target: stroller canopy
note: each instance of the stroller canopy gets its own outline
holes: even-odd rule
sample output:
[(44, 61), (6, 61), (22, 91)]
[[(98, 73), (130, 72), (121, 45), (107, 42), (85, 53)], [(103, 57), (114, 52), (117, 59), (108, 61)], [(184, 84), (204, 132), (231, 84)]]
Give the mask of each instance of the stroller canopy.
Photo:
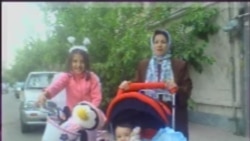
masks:
[(117, 124), (125, 123), (129, 123), (135, 126), (139, 126), (142, 128), (147, 128), (158, 129), (167, 126), (169, 122), (170, 116), (171, 118), (171, 113), (168, 107), (167, 107), (162, 103), (148, 96), (142, 94), (138, 92), (128, 92), (116, 96), (111, 102), (108, 107), (107, 110), (106, 114), (108, 123), (111, 123), (114, 128)]

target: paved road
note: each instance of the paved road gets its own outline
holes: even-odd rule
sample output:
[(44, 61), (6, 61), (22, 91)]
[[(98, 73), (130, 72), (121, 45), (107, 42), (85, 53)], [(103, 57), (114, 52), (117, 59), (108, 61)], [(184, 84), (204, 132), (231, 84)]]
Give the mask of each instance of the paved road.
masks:
[(34, 129), (31, 133), (23, 134), (22, 134), (20, 129), (19, 114), (19, 100), (14, 97), (14, 94), (10, 93), (8, 94), (2, 94), (2, 137), (3, 135), (2, 140), (5, 141), (41, 141), (41, 138), (44, 128), (38, 128)]
[(189, 127), (190, 129), (190, 141), (250, 141), (250, 138), (243, 137), (241, 136), (237, 136), (230, 132), (227, 132), (225, 131), (214, 127), (202, 125), (192, 123), (191, 122)]

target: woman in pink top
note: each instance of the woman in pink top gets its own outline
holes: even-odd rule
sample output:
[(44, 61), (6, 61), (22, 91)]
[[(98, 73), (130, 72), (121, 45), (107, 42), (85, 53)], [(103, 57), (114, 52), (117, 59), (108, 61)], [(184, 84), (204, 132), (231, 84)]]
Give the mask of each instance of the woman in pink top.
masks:
[[(70, 49), (69, 53), (68, 64), (69, 72), (64, 73), (53, 83), (41, 94), (38, 100), (38, 104), (40, 105), (44, 104), (47, 99), (50, 99), (57, 95), (61, 90), (66, 89), (66, 103), (70, 110), (77, 104), (82, 101), (88, 101), (95, 105), (95, 106), (99, 107), (100, 104), (102, 99), (102, 94), (100, 82), (98, 76), (94, 73), (90, 71), (90, 64), (87, 49), (83, 47), (74, 47)], [(84, 140), (85, 136), (84, 138), (82, 135), (81, 140)], [(89, 131), (87, 134), (91, 134)]]

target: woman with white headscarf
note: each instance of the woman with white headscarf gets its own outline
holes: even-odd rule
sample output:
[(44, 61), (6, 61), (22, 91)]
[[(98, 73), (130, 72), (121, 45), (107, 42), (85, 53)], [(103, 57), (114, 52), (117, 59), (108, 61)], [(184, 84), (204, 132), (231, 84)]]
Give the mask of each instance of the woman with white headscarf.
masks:
[[(153, 53), (152, 57), (149, 59), (142, 60), (137, 67), (136, 76), (133, 82), (166, 82), (169, 90), (173, 87), (178, 87), (176, 98), (176, 121), (175, 126), (176, 124), (175, 130), (182, 132), (188, 141), (188, 113), (187, 108), (188, 106), (187, 101), (191, 94), (192, 86), (192, 82), (189, 75), (188, 68), (188, 63), (183, 60), (177, 59), (171, 57), (171, 37), (168, 31), (162, 30), (156, 30), (153, 35), (151, 39), (151, 49)], [(131, 81), (124, 81), (120, 84), (120, 88), (124, 89), (128, 89), (128, 83)], [(171, 102), (165, 102), (166, 105), (171, 106)], [(167, 92), (166, 90), (156, 90), (158, 91)]]

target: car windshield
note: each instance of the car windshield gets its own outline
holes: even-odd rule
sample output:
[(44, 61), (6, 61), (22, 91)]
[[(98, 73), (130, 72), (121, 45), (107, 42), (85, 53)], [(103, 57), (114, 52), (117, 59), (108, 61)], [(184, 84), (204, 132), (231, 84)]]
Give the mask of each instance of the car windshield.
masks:
[(30, 75), (30, 76), (26, 84), (26, 87), (27, 89), (38, 88), (42, 89), (47, 87), (51, 82), (54, 75), (54, 73), (40, 73), (38, 74), (34, 74)]

